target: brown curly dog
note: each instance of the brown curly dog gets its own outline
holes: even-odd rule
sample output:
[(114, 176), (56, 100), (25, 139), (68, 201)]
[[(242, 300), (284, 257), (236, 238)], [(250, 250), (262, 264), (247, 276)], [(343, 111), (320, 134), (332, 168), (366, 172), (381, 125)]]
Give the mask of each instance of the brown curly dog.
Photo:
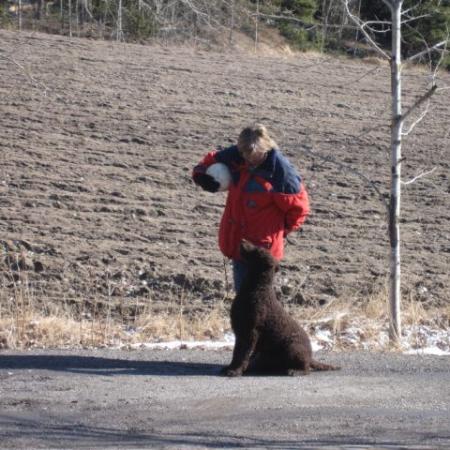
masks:
[(336, 370), (336, 367), (315, 361), (312, 356), (312, 349), (309, 337), (293, 318), (289, 316), (277, 298), (273, 286), (274, 275), (277, 268), (277, 262), (268, 251), (243, 240), (240, 246), (241, 257), (248, 267), (248, 271), (235, 298), (231, 308), (231, 324), (236, 339), (231, 364), (222, 370), (222, 374), (229, 376), (239, 376), (245, 373), (283, 374), (288, 375), (307, 374), (311, 370)]

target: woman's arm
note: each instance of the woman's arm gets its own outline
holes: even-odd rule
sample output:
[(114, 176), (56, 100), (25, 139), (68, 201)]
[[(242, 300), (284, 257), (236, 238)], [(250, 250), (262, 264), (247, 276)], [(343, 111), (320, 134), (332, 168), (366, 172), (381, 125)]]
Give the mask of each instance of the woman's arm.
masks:
[(273, 194), (275, 203), (285, 214), (285, 229), (284, 233), (285, 237), (289, 233), (300, 228), (305, 221), (309, 213), (310, 213), (309, 200), (307, 192), (302, 183), (299, 192), (290, 194), (278, 193)]

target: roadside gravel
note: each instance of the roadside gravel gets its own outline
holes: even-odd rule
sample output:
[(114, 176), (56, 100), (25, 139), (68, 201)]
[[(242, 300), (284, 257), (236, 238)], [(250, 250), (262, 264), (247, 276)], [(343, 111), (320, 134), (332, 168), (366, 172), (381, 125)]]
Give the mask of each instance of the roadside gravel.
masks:
[(140, 350), (130, 351), (101, 349), (80, 351), (38, 350), (24, 352), (0, 351), (0, 449), (58, 448), (120, 449), (141, 448), (188, 448), (353, 449), (427, 449), (450, 448), (450, 392), (448, 385), (450, 357), (444, 357), (356, 352), (317, 354), (317, 359), (341, 365), (342, 371), (315, 373), (305, 377), (248, 377), (229, 379), (218, 376), (219, 369), (231, 359), (231, 351), (179, 350)]

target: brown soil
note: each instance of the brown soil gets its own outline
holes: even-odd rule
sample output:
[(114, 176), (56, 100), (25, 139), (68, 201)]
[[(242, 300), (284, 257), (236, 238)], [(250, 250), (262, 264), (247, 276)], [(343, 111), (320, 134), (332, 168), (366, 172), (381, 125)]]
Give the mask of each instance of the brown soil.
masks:
[[(0, 222), (2, 278), (1, 303), (21, 294), (51, 311), (62, 305), (76, 305), (78, 312), (91, 312), (109, 304), (115, 310), (133, 313), (136, 308), (186, 308), (193, 311), (212, 307), (226, 295), (223, 259), (217, 247), (217, 228), (226, 195), (202, 193), (190, 180), (191, 169), (207, 150), (232, 143), (243, 125), (259, 120), (269, 127), (280, 146), (302, 173), (312, 201), (312, 213), (301, 233), (290, 236), (279, 279), (286, 304), (325, 304), (336, 297), (351, 302), (364, 299), (386, 288), (389, 249), (386, 221), (386, 208), (377, 191), (388, 200), (390, 167), (389, 146), (390, 86), (388, 65), (310, 54), (283, 55), (202, 52), (191, 48), (163, 48), (64, 38), (56, 36), (0, 31), (0, 94), (2, 115), (0, 122)], [(404, 187), (402, 201), (403, 294), (434, 306), (448, 304), (450, 191), (449, 178), (450, 154), (449, 90), (442, 90), (432, 97), (429, 113), (404, 143), (403, 179), (436, 169), (430, 174)], [(406, 70), (404, 78), (405, 105), (410, 105), (426, 91), (428, 80), (425, 70)], [(437, 83), (450, 86), (450, 77), (445, 73)], [(308, 154), (305, 145), (313, 148), (317, 155)], [(324, 161), (327, 156), (339, 163)]]

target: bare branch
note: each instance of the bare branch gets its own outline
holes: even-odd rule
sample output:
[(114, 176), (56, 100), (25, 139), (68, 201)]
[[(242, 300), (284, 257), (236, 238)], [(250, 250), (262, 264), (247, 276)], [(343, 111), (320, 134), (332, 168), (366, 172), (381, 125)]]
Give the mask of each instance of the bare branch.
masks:
[(292, 21), (301, 25), (305, 28), (303, 29), (310, 30), (316, 28), (320, 25), (316, 24), (309, 24), (303, 21), (292, 16), (280, 15), (265, 14), (258, 12), (259, 13), (254, 13), (250, 14), (251, 18), (256, 16), (265, 18), (269, 19), (286, 20)]
[(369, 177), (355, 169), (349, 166), (338, 161), (330, 156), (325, 156), (320, 154), (316, 152), (310, 147), (303, 144), (299, 144), (300, 149), (310, 156), (321, 159), (326, 162), (329, 162), (338, 167), (342, 170), (357, 176), (367, 183), (377, 193), (379, 198), (382, 202), (386, 209), (386, 211), (389, 215), (389, 205), (385, 197), (375, 184)]
[(384, 4), (385, 3), (392, 11), (393, 5), (392, 0), (382, 0)]
[(189, 0), (180, 0), (180, 2), (188, 6), (196, 15), (201, 16), (208, 17), (208, 14), (205, 13), (201, 11)]
[(409, 17), (401, 22), (403, 24), (407, 24), (411, 22), (416, 21), (423, 18), (429, 17), (432, 15), (428, 14), (426, 14), (419, 16)]
[(355, 136), (354, 139), (356, 140), (361, 138), (365, 136), (369, 133), (380, 130), (382, 128), (386, 128), (388, 127), (387, 123), (386, 125), (382, 125), (378, 124), (374, 126), (369, 128), (363, 128), (361, 133)]
[(433, 173), (437, 168), (438, 167), (435, 167), (429, 171), (423, 172), (412, 179), (408, 181), (401, 181), (402, 186), (403, 185), (407, 185), (412, 184), (421, 178), (422, 178)]
[(346, 10), (348, 16), (359, 28), (365, 37), (368, 41), (373, 47), (383, 58), (390, 59), (389, 55), (380, 47), (378, 45), (370, 35), (365, 28), (364, 22), (358, 17), (351, 13), (349, 6), (349, 0), (342, 0), (344, 6)]
[(140, 5), (146, 8), (148, 11), (153, 12), (153, 8), (148, 3), (143, 0), (141, 0)]
[[(373, 20), (371, 21), (367, 21), (363, 23), (358, 28), (362, 27), (367, 28), (372, 32), (375, 33), (385, 33), (391, 31), (391, 22), (389, 21), (379, 21)], [(373, 27), (373, 25), (379, 25), (379, 26), (383, 25), (387, 25), (388, 27), (389, 28), (379, 30)]]
[(407, 58), (405, 62), (411, 62), (427, 54), (429, 54), (433, 51), (438, 50), (442, 47), (446, 47), (449, 42), (449, 40), (447, 39), (436, 44), (432, 47), (426, 49), (408, 58)]
[(435, 93), (437, 89), (437, 85), (433, 83), (433, 86), (410, 107), (407, 111), (407, 112), (402, 115), (402, 120), (404, 120), (416, 109), (426, 101), (431, 98), (431, 96)]
[(374, 24), (377, 25), (388, 25), (390, 28), (391, 24), (391, 21), (385, 21), (371, 20), (373, 21), (368, 21), (364, 22), (364, 26), (369, 26), (369, 27)]
[(417, 9), (418, 5), (417, 4), (408, 9), (402, 11), (402, 15), (405, 16), (409, 15), (410, 13), (416, 9)]
[(43, 89), (43, 96), (46, 97), (49, 90), (49, 88), (43, 83), (35, 79), (33, 75), (24, 66), (18, 62), (11, 56), (3, 55), (0, 52), (0, 58), (1, 58), (12, 63), (18, 67), (21, 71), (28, 79), (34, 86), (38, 87)]
[(443, 62), (444, 58), (448, 52), (448, 48), (447, 50), (448, 45), (450, 42), (450, 31), (447, 25), (447, 41), (441, 52), (439, 60), (435, 66), (435, 69), (433, 75), (433, 80), (435, 80), (437, 78), (437, 74), (439, 69)]
[(368, 71), (364, 74), (355, 80), (355, 84), (356, 83), (360, 81), (364, 78), (374, 73), (379, 71), (381, 67), (377, 66)]
[(427, 114), (429, 110), (429, 101), (424, 111), (422, 113), (410, 126), (406, 132), (402, 132), (403, 137), (404, 136), (408, 136), (419, 123), (424, 119)]
[(94, 17), (92, 13), (89, 8), (88, 0), (83, 0), (81, 3), (84, 9), (87, 13), (92, 21), (93, 19), (94, 21)]

